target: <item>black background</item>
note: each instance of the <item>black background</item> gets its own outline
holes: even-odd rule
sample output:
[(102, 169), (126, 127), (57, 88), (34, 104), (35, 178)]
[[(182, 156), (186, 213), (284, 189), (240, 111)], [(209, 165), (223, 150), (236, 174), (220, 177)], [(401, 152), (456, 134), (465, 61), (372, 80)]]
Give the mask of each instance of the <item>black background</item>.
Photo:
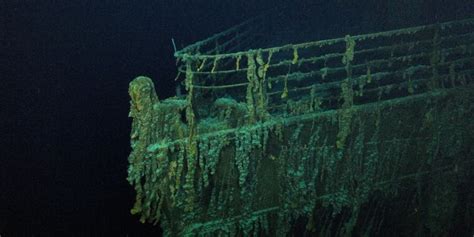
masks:
[[(389, 9), (380, 1), (294, 1), (272, 0), (263, 1), (213, 0), (201, 1), (167, 0), (145, 1), (115, 0), (68, 0), (0, 0), (0, 179), (0, 236), (106, 236), (160, 236), (161, 228), (142, 224), (129, 212), (134, 200), (133, 188), (126, 181), (130, 130), (128, 84), (135, 76), (146, 75), (153, 78), (160, 99), (174, 95), (176, 69), (171, 38), (174, 38), (179, 48), (239, 23), (263, 10), (276, 6), (287, 7), (303, 7), (307, 4), (320, 4), (321, 9), (314, 14), (315, 26), (328, 22), (335, 25), (364, 25), (368, 31), (394, 27), (386, 17), (387, 13), (401, 9)], [(418, 22), (404, 22), (411, 25), (459, 18), (474, 13), (473, 1), (446, 1), (423, 1)], [(335, 32), (324, 32), (330, 35)]]

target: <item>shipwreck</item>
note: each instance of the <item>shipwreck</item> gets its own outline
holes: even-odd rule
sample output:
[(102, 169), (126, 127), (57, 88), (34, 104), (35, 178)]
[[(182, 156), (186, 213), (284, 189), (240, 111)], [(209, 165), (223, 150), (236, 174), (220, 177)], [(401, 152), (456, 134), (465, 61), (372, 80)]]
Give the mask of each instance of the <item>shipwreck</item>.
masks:
[(352, 35), (331, 39), (278, 44), (274, 35), (265, 34), (261, 29), (268, 29), (268, 16), (262, 15), (177, 51), (178, 69), (184, 79), (185, 95), (159, 101), (152, 80), (146, 77), (138, 77), (130, 83), (132, 127), (128, 179), (136, 192), (136, 201), (131, 211), (144, 222), (160, 224), (166, 236), (283, 236), (300, 233), (310, 236), (355, 236), (378, 235), (390, 230), (403, 235), (404, 230), (423, 235), (441, 235), (452, 232), (459, 226), (473, 228), (474, 212), (474, 83), (474, 18), (368, 34)]

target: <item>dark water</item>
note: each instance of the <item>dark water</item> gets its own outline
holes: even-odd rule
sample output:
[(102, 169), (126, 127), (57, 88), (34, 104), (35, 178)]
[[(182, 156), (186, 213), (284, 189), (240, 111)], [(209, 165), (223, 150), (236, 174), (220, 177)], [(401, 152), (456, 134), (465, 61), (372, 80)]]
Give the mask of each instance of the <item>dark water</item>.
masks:
[(363, 33), (471, 17), (474, 11), (474, 1), (403, 1), (407, 4), (390, 4), (383, 1), (301, 1), (296, 5), (287, 1), (230, 1), (226, 0), (190, 1), (154, 1), (136, 2), (120, 0), (110, 1), (2, 0), (0, 7), (0, 236), (160, 236), (161, 230), (156, 226), (140, 224), (136, 217), (129, 215), (135, 193), (126, 180), (129, 149), (129, 134), (131, 120), (127, 118), (129, 107), (128, 84), (136, 75), (148, 75), (154, 80), (159, 98), (163, 99), (174, 95), (176, 70), (171, 39), (175, 40), (178, 49), (216, 33), (272, 7), (298, 7), (314, 17), (314, 22), (304, 23), (315, 32), (316, 38), (329, 38), (342, 36), (348, 32)]

